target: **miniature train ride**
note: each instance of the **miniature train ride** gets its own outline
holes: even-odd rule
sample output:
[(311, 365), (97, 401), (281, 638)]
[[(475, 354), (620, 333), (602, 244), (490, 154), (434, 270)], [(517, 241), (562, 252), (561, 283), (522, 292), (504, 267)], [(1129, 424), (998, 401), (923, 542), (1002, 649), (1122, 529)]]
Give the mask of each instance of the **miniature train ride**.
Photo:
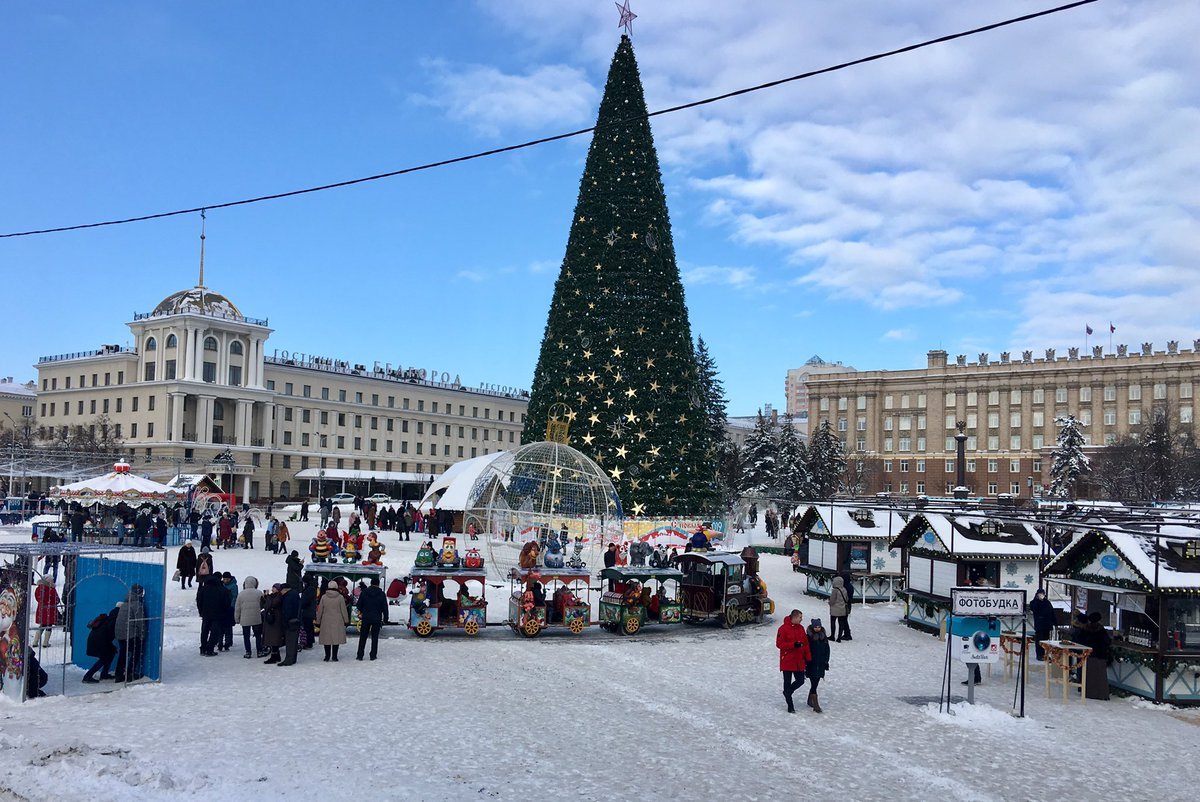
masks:
[[(555, 628), (579, 636), (595, 622), (606, 631), (632, 636), (648, 625), (698, 624), (714, 620), (726, 628), (745, 623), (758, 623), (775, 610), (758, 572), (758, 555), (750, 546), (739, 554), (701, 549), (672, 557), (678, 568), (668, 567), (665, 552), (646, 563), (642, 549), (632, 558), (637, 564), (606, 567), (596, 575), (605, 584), (598, 588), (590, 587), (591, 575), (579, 555), (580, 548), (568, 559), (566, 545), (552, 531), (546, 541), (531, 540), (522, 546), (517, 566), (506, 575), (509, 581), (508, 618), (499, 623), (530, 639)], [(455, 537), (446, 535), (439, 550), (429, 541), (422, 543), (409, 576), (405, 578), (410, 597), (408, 628), (421, 638), (443, 629), (459, 629), (473, 637), (487, 626), (486, 566), (477, 548), (460, 555)], [(592, 621), (592, 590), (601, 591), (597, 621)]]

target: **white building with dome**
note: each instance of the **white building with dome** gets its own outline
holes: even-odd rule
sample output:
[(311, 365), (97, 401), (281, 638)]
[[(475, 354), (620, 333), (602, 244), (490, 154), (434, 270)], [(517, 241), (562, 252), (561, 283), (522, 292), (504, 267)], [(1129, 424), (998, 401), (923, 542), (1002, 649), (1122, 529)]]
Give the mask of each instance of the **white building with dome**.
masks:
[[(238, 498), (265, 500), (374, 489), (418, 498), (431, 479), (455, 462), (513, 447), (520, 441), (528, 395), (514, 388), (468, 388), (451, 375), (279, 351), (266, 346), (273, 332), (266, 319), (249, 318), (228, 298), (203, 286), (203, 271), (197, 286), (171, 294), (150, 312), (135, 314), (129, 325), (133, 346), (104, 345), (94, 350), (42, 357), (37, 365), (36, 431), (43, 442), (69, 443), (81, 431), (109, 425), (131, 459), (148, 458), (165, 473), (206, 471), (225, 489), (231, 475)], [(212, 461), (228, 449), (235, 462)]]

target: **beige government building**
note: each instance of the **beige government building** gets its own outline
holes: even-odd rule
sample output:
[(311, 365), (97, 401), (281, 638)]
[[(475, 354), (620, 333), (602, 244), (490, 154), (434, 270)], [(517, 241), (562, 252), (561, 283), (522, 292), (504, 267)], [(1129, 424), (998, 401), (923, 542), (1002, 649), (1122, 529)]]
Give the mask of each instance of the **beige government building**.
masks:
[[(513, 447), (520, 439), (529, 394), (515, 388), (488, 386), (468, 389), (450, 374), (354, 363), (267, 348), (272, 331), (266, 320), (245, 316), (229, 299), (204, 287), (202, 274), (198, 286), (172, 294), (148, 313), (136, 314), (130, 326), (133, 347), (107, 345), (93, 351), (42, 357), (37, 365), (36, 421), (39, 439), (66, 441), (78, 427), (95, 427), (98, 419), (108, 420), (124, 451), (134, 459), (149, 457), (160, 466), (174, 461), (184, 473), (209, 473), (225, 488), (231, 475), (238, 498), (279, 499), (337, 492), (349, 481), (358, 490), (369, 482), (385, 492), (405, 490), (410, 497), (455, 461)], [(213, 459), (229, 450), (234, 464)]]
[(842, 439), (852, 460), (861, 460), (866, 466), (863, 493), (950, 496), (955, 480), (955, 424), (966, 423), (966, 483), (975, 496), (1037, 495), (1049, 481), (1050, 455), (1056, 443), (1058, 416), (1075, 415), (1088, 445), (1098, 448), (1131, 434), (1137, 436), (1160, 408), (1170, 416), (1173, 431), (1192, 430), (1194, 418), (1194, 388), (1200, 369), (1200, 339), (1188, 351), (1171, 341), (1163, 351), (1146, 342), (1133, 351), (1123, 344), (1110, 354), (1098, 345), (1088, 355), (1073, 347), (1063, 356), (1050, 349), (1037, 359), (1030, 350), (1015, 358), (1005, 352), (997, 359), (981, 353), (974, 362), (961, 355), (951, 362), (944, 350), (930, 350), (924, 370), (824, 372), (806, 376), (805, 388), (812, 427), (827, 419)]

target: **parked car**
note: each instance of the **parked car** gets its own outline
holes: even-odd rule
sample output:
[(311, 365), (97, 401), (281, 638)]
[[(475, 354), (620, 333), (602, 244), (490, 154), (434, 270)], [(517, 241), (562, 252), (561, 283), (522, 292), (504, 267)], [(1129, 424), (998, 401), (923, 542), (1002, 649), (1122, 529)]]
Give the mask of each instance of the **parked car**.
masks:
[(343, 493), (334, 494), (331, 498), (332, 502), (336, 505), (345, 504), (353, 504), (355, 497), (353, 493)]
[(366, 497), (365, 501), (372, 502), (378, 504), (383, 504), (390, 503), (392, 500), (388, 494), (380, 493), (376, 493)]

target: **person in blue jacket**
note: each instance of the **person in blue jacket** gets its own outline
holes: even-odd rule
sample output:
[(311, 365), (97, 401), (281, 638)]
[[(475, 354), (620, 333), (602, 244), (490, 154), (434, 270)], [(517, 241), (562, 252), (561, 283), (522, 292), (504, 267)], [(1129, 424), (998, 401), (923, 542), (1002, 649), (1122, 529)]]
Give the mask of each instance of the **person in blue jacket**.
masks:
[(689, 541), (693, 551), (706, 550), (710, 547), (709, 541), (703, 529), (698, 527)]

